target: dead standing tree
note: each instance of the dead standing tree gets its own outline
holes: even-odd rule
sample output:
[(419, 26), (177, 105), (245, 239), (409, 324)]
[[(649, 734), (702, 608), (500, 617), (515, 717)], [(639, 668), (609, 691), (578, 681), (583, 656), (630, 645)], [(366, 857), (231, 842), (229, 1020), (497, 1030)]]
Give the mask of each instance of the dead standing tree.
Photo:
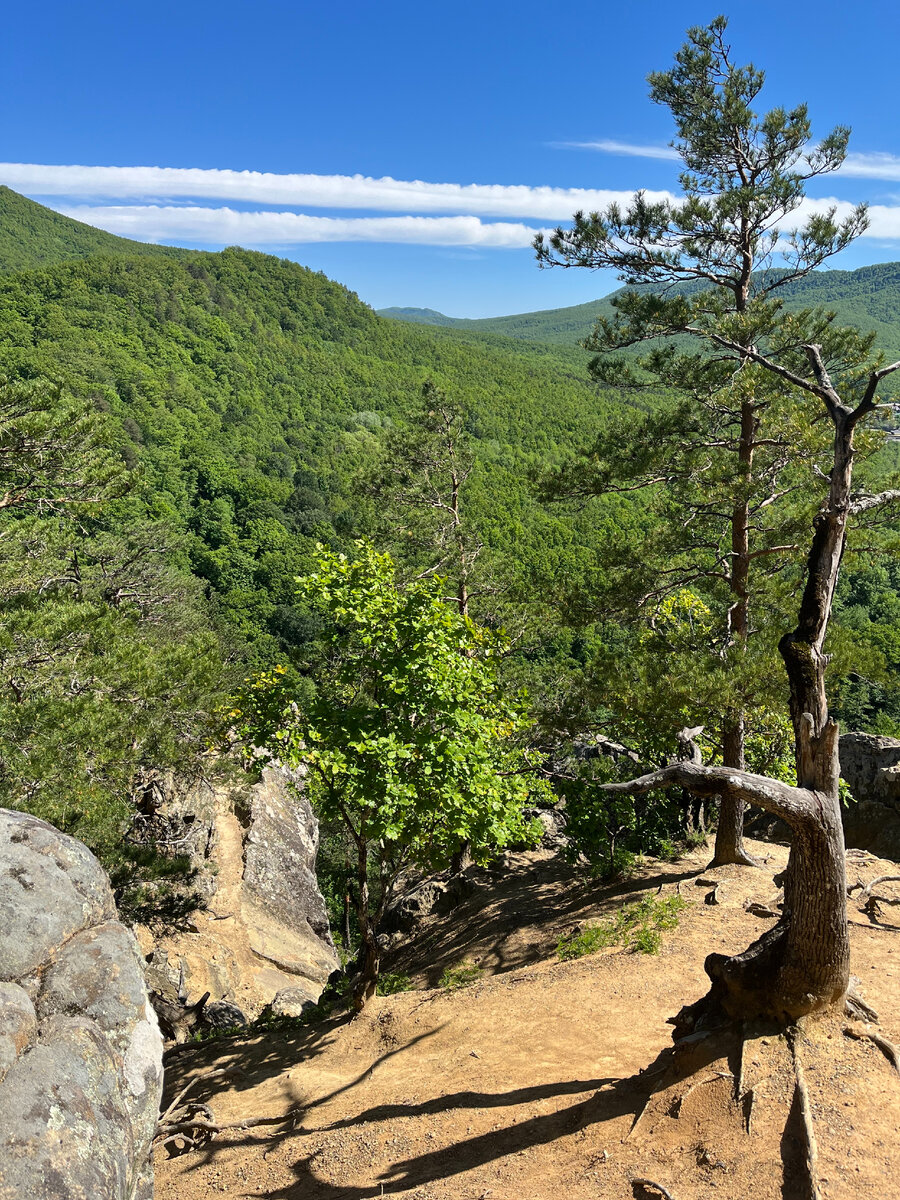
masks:
[[(846, 404), (829, 376), (819, 345), (803, 346), (811, 372), (804, 376), (750, 347), (739, 347), (753, 362), (822, 402), (833, 429), (833, 463), (826, 497), (816, 517), (797, 624), (778, 644), (789, 680), (791, 716), (795, 735), (797, 787), (739, 770), (680, 762), (629, 782), (606, 785), (612, 794), (635, 794), (672, 786), (684, 787), (699, 795), (721, 795), (742, 804), (754, 804), (783, 819), (794, 833), (785, 883), (784, 911), (778, 923), (741, 954), (731, 957), (711, 953), (704, 966), (713, 984), (708, 997), (679, 1013), (678, 1028), (690, 1027), (712, 1005), (734, 1018), (770, 1017), (784, 1023), (843, 1004), (849, 985), (849, 940), (846, 909), (845, 852), (839, 800), (838, 726), (829, 716), (825, 684), (825, 640), (850, 519), (856, 514), (900, 499), (900, 490), (865, 496), (853, 492), (854, 439), (859, 424), (877, 408), (876, 393), (881, 380), (900, 368), (900, 361), (872, 371), (864, 383), (862, 395), (854, 405)], [(725, 350), (738, 348), (726, 336), (714, 335)]]

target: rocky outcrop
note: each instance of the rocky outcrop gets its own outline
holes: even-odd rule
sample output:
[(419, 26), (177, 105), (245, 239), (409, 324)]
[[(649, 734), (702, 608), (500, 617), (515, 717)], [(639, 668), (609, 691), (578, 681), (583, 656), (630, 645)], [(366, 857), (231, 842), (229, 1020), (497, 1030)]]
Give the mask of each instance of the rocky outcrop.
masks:
[(252, 1019), (282, 991), (299, 988), (314, 1001), (338, 964), (323, 898), (317, 884), (318, 823), (302, 788), (302, 778), (270, 766), (256, 785), (202, 783), (182, 792), (169, 780), (158, 781), (148, 815), (158, 835), (161, 831), (191, 857), (206, 907), (193, 912), (184, 931), (157, 937), (148, 929), (137, 930), (148, 961), (148, 976), (155, 991), (174, 1000), (182, 979), (185, 998), (194, 1003), (208, 991), (212, 1002), (226, 1001)]
[(855, 802), (843, 809), (847, 845), (869, 850), (877, 856), (896, 860), (900, 859), (900, 740), (860, 733), (848, 733), (840, 737), (839, 750), (842, 776), (849, 786)]
[(150, 1200), (153, 1194), (148, 1151), (156, 1126), (162, 1082), (162, 1042), (144, 981), (142, 959), (133, 935), (119, 923), (108, 879), (96, 859), (83, 845), (30, 815), (0, 809), (0, 1200)]

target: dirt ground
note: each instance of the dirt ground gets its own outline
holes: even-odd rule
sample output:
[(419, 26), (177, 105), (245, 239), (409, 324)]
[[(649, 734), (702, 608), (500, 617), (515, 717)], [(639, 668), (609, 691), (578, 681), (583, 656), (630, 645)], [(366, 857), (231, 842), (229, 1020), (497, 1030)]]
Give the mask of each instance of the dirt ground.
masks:
[[(229, 1040), (173, 1051), (166, 1066), (169, 1096), (195, 1074), (225, 1065), (241, 1070), (228, 1085), (201, 1085), (219, 1123), (264, 1117), (272, 1123), (220, 1135), (205, 1147), (173, 1158), (158, 1152), (156, 1195), (167, 1200), (265, 1196), (279, 1200), (361, 1200), (383, 1196), (444, 1200), (613, 1200), (664, 1196), (641, 1179), (662, 1185), (675, 1200), (805, 1200), (801, 1117), (786, 1039), (763, 1028), (745, 1030), (745, 1040), (716, 1034), (672, 1048), (668, 1017), (707, 991), (702, 962), (709, 951), (740, 951), (772, 922), (745, 912), (745, 901), (770, 902), (777, 892), (771, 876), (786, 863), (785, 848), (755, 843), (753, 852), (770, 857), (765, 869), (703, 869), (709, 852), (702, 849), (673, 864), (653, 863), (625, 885), (587, 887), (569, 866), (543, 851), (511, 856), (506, 871), (482, 876), (482, 887), (450, 918), (432, 919), (388, 968), (414, 974), (417, 990), (376, 999), (360, 1017), (334, 1019), (287, 1034)], [(823, 1200), (858, 1200), (891, 1195), (900, 1167), (900, 1077), (872, 1042), (851, 1040), (834, 1024), (819, 1022), (808, 1029), (797, 1047), (811, 1096)], [(614, 950), (559, 963), (554, 949), (559, 935), (659, 889), (691, 901), (655, 956)], [(894, 907), (874, 926), (851, 899), (852, 968), (886, 1038), (900, 1042), (900, 920)], [(457, 991), (434, 987), (444, 967), (476, 961), (484, 978)], [(898, 871), (894, 864), (858, 856), (848, 862), (849, 882)], [(722, 880), (717, 905), (703, 903), (712, 887), (697, 880)]]

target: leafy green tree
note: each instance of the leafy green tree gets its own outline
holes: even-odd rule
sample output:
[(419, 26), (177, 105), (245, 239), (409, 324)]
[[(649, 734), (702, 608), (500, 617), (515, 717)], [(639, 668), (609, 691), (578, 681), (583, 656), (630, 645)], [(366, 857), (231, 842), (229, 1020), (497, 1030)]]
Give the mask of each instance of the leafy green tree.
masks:
[[(265, 682), (249, 704), (238, 702), (233, 719), (251, 741), (265, 742), (269, 753), (308, 770), (316, 807), (325, 820), (342, 822), (356, 851), (356, 896), (361, 948), (354, 1003), (361, 1008), (374, 993), (381, 959), (375, 932), (400, 872), (411, 864), (434, 868), (446, 863), (462, 840), (469, 840), (475, 860), (485, 861), (499, 848), (533, 835), (522, 809), (528, 799), (549, 794), (520, 738), (529, 725), (521, 702), (503, 698), (494, 671), (503, 640), (462, 616), (442, 599), (441, 579), (424, 579), (400, 588), (392, 559), (359, 542), (353, 559), (320, 547), (314, 570), (300, 581), (300, 594), (323, 620), (326, 654), (316, 673), (317, 695), (306, 707), (280, 705), (278, 680), (274, 706), (267, 700)], [(272, 730), (274, 712), (280, 712), (280, 724)]]
[[(802, 227), (786, 234), (783, 225), (802, 204), (808, 180), (836, 170), (845, 158), (849, 129), (838, 127), (813, 149), (806, 105), (759, 114), (753, 109), (765, 78), (754, 66), (736, 66), (725, 41), (726, 19), (718, 16), (708, 27), (692, 28), (670, 71), (650, 74), (650, 98), (671, 111), (678, 133), (673, 145), (684, 163), (679, 200), (651, 202), (640, 192), (628, 208), (612, 205), (605, 213), (575, 214), (573, 226), (535, 240), (540, 264), (615, 269), (631, 288), (614, 299), (615, 319), (601, 318), (585, 346), (600, 353), (592, 365), (596, 378), (646, 386), (647, 377), (687, 398), (665, 404), (641, 421), (620, 422), (600, 438), (573, 471), (561, 471), (551, 491), (558, 495), (645, 489), (652, 494), (663, 532), (632, 555), (628, 573), (634, 601), (651, 608), (676, 590), (700, 582), (716, 600), (720, 619), (702, 668), (722, 679), (721, 755), (724, 765), (744, 769), (747, 709), (772, 706), (771, 645), (750, 652), (752, 631), (783, 615), (769, 580), (799, 553), (798, 532), (807, 525), (812, 472), (831, 451), (826, 429), (810, 418), (808, 403), (777, 374), (760, 367), (750, 351), (766, 340), (776, 361), (806, 342), (822, 343), (830, 360), (844, 364), (862, 361), (872, 341), (832, 327), (829, 314), (785, 313), (778, 294), (847, 246), (868, 224), (864, 205), (840, 223), (833, 208), (810, 215)], [(742, 844), (743, 810), (738, 800), (725, 798), (721, 806), (714, 863), (752, 863)], [(664, 343), (635, 362), (613, 352), (655, 341)], [(706, 344), (695, 352), (672, 338), (688, 333)], [(772, 270), (774, 255), (781, 254), (785, 267)]]
[[(858, 429), (878, 411), (878, 387), (899, 365), (867, 360), (871, 340), (832, 329), (829, 319), (813, 312), (786, 315), (776, 295), (781, 272), (752, 274), (761, 253), (772, 254), (780, 238), (778, 225), (801, 201), (804, 178), (840, 163), (848, 135), (841, 129), (809, 151), (806, 109), (774, 110), (759, 121), (750, 107), (762, 86), (762, 74), (752, 68), (734, 68), (723, 40), (724, 17), (705, 28), (691, 30), (672, 71), (650, 77), (653, 95), (673, 108), (686, 167), (683, 203), (651, 205), (639, 194), (628, 211), (577, 216), (573, 230), (559, 230), (538, 252), (571, 265), (617, 265), (636, 282), (671, 283), (699, 279), (713, 286), (695, 293), (657, 296), (645, 291), (625, 292), (619, 316), (597, 335), (603, 347), (626, 346), (659, 336), (685, 335), (702, 341), (707, 353), (687, 354), (670, 346), (653, 355), (649, 365), (674, 382), (713, 380), (720, 391), (733, 376), (741, 396), (741, 442), (747, 449), (759, 423), (759, 386), (784, 388), (816, 404), (808, 420), (825, 418), (833, 442), (829, 471), (824, 470), (795, 627), (778, 642), (788, 679), (797, 786), (733, 767), (679, 762), (630, 782), (606, 785), (608, 795), (634, 795), (673, 785), (742, 805), (749, 801), (783, 818), (794, 830), (782, 918), (759, 941), (738, 956), (710, 955), (705, 966), (714, 986), (706, 1002), (683, 1012), (680, 1024), (690, 1026), (710, 1002), (734, 1017), (763, 1015), (785, 1021), (844, 1004), (850, 982), (843, 831), (839, 798), (838, 728), (829, 713), (825, 682), (825, 642), (850, 521), (900, 498), (897, 490), (861, 496), (853, 479)], [(865, 226), (864, 210), (838, 226), (832, 213), (814, 215), (786, 241), (787, 278), (818, 265)], [(739, 493), (734, 552), (743, 552), (746, 499)], [(753, 460), (743, 455), (743, 479), (751, 477)]]
[(42, 380), (0, 386), (0, 512), (0, 803), (32, 812), (87, 841), (126, 890), (157, 868), (152, 845), (136, 845), (131, 835), (137, 802), (148, 772), (169, 769), (195, 771), (205, 752), (209, 714), (226, 685), (221, 651), (178, 539), (164, 521), (148, 522), (135, 498), (125, 497), (122, 467), (107, 449), (109, 429), (101, 418), (54, 383)]

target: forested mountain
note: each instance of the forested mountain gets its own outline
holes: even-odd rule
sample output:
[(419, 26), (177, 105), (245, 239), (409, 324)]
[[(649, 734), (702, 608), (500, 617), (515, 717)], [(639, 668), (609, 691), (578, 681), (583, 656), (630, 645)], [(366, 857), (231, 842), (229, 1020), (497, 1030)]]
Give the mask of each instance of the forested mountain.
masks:
[[(479, 457), (471, 504), (488, 517), (484, 535), (513, 555), (523, 576), (552, 564), (553, 555), (592, 543), (594, 532), (576, 533), (572, 521), (543, 513), (530, 493), (526, 474), (591, 437), (604, 413), (631, 401), (592, 386), (560, 351), (537, 346), (531, 354), (509, 339), (463, 340), (454, 332), (384, 321), (343, 287), (290, 261), (232, 248), (219, 254), (131, 255), (132, 243), (124, 243), (128, 254), (103, 254), (0, 277), (0, 373), (15, 378), (54, 377), (108, 415), (116, 448), (130, 471), (136, 472), (149, 510), (167, 515), (188, 535), (192, 570), (208, 584), (217, 611), (260, 664), (290, 652), (298, 634), (293, 580), (316, 540), (344, 542), (365, 530), (371, 503), (358, 494), (357, 475), (377, 452), (380, 429), (405, 420), (429, 379), (468, 406)], [(45, 210), (19, 198), (17, 209), (30, 217), (18, 225), (23, 258), (53, 244), (49, 232), (63, 231), (66, 245), (76, 244), (82, 227), (58, 217), (41, 226)]]
[[(785, 286), (781, 295), (788, 310), (820, 305), (836, 312), (838, 323), (876, 332), (878, 345), (892, 358), (900, 357), (900, 263), (885, 263), (863, 267), (853, 271), (821, 270)], [(601, 299), (570, 307), (482, 319), (451, 318), (430, 309), (393, 308), (379, 310), (380, 315), (402, 321), (439, 325), (475, 333), (499, 335), (531, 342), (571, 345), (590, 333), (598, 316), (611, 317), (615, 312), (610, 302), (616, 293)]]
[(0, 271), (16, 271), (97, 254), (166, 255), (178, 257), (186, 253), (181, 249), (138, 242), (122, 238), (69, 218), (24, 197), (5, 186), (0, 185)]
[[(661, 399), (589, 382), (586, 352), (572, 345), (607, 301), (544, 313), (440, 327), (383, 319), (342, 286), (291, 261), (234, 248), (213, 254), (152, 247), (104, 235), (3, 190), (0, 248), (0, 400), (8, 432), (0, 438), (0, 469), (14, 472), (18, 446), (40, 446), (34, 430), (64, 449), (77, 429), (91, 429), (79, 455), (103, 464), (102, 508), (48, 509), (43, 501), (5, 514), (7, 555), (0, 590), (0, 667), (9, 686), (0, 695), (1, 742), (17, 751), (0, 755), (0, 803), (26, 805), (112, 854), (145, 769), (197, 762), (211, 717), (244, 675), (284, 666), (297, 696), (305, 695), (304, 669), (319, 634), (315, 614), (296, 597), (296, 578), (309, 571), (318, 542), (342, 551), (361, 535), (389, 544), (409, 576), (421, 566), (384, 494), (371, 482), (422, 411), (425, 384), (458, 406), (474, 459), (465, 487), (465, 525), (481, 556), (471, 599), (474, 618), (497, 624), (512, 618), (517, 639), (507, 667), (554, 723), (569, 703), (569, 684), (597, 652), (629, 664), (642, 643), (599, 620), (591, 606), (611, 557), (627, 572), (634, 531), (653, 520), (642, 496), (614, 494), (580, 506), (546, 506), (537, 497), (533, 478), (592, 442), (601, 428)], [(857, 722), (892, 730), (897, 699), (884, 685), (885, 665), (900, 660), (896, 639), (897, 581), (890, 567), (844, 576), (846, 621), (871, 649), (852, 713)], [(863, 321), (873, 295), (879, 320), (890, 323), (898, 267), (850, 273), (840, 297)]]

